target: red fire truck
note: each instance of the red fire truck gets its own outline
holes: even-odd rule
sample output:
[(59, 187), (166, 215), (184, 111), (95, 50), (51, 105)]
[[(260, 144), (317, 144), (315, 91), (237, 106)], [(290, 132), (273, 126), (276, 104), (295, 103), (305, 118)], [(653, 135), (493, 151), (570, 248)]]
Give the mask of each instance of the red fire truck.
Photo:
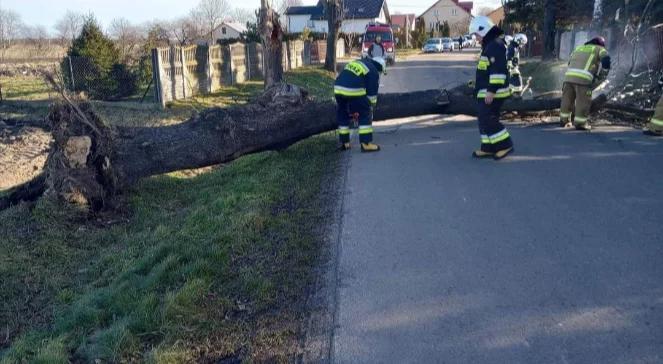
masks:
[(389, 24), (375, 23), (369, 23), (366, 27), (364, 35), (362, 37), (362, 55), (366, 56), (370, 47), (376, 40), (379, 37), (385, 52), (385, 58), (388, 64), (392, 64), (395, 63), (396, 57), (396, 45), (395, 40), (391, 26)]

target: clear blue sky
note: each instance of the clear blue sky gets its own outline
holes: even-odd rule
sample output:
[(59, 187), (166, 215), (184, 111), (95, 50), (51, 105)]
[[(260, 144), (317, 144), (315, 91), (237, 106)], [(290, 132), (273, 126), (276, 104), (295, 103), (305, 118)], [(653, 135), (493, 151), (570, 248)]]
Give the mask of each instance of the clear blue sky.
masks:
[[(49, 30), (60, 17), (69, 9), (85, 13), (93, 12), (100, 21), (105, 25), (109, 24), (112, 19), (119, 17), (124, 17), (135, 23), (141, 23), (155, 19), (170, 19), (185, 15), (197, 4), (198, 0), (0, 0), (0, 7), (14, 10), (20, 14), (24, 22), (33, 25), (38, 24), (46, 26)], [(420, 14), (437, 0), (386, 0), (392, 13), (396, 12), (413, 13)], [(230, 0), (231, 7), (254, 8), (259, 7), (260, 0)], [(500, 0), (475, 0), (475, 7), (488, 6), (496, 7), (500, 5)], [(318, 0), (303, 0), (307, 4), (315, 4)]]

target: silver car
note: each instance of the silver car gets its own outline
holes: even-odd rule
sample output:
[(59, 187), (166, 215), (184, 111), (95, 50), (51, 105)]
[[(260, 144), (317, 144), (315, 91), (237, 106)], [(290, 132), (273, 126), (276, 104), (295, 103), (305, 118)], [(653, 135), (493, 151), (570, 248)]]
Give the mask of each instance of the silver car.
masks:
[(443, 47), (442, 40), (441, 38), (431, 38), (426, 41), (426, 42), (421, 50), (425, 53), (438, 53), (443, 51)]
[(456, 42), (451, 38), (442, 38), (442, 50), (444, 51), (448, 51), (452, 52), (456, 50), (457, 48), (457, 42)]

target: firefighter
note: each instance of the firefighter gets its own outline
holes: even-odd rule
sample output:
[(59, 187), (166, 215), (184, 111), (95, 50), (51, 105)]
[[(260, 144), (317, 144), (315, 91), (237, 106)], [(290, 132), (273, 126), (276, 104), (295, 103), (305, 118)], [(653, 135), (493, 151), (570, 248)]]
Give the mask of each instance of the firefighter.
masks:
[(358, 60), (351, 61), (338, 76), (335, 82), (334, 91), (337, 104), (337, 113), (338, 131), (342, 151), (351, 149), (350, 138), (350, 122), (353, 114), (358, 114), (359, 130), (359, 136), (362, 152), (376, 152), (380, 150), (379, 146), (373, 143), (372, 114), (372, 108), (376, 107), (380, 73), (386, 72), (386, 63), (383, 57), (365, 57)]
[(596, 37), (583, 45), (576, 48), (572, 54), (568, 64), (568, 69), (565, 75), (562, 91), (562, 100), (560, 114), (560, 124), (565, 127), (570, 127), (571, 119), (576, 129), (581, 130), (591, 130), (591, 126), (588, 119), (590, 111), (592, 98), (592, 91), (606, 79), (611, 66), (611, 61), (608, 52), (605, 48), (605, 39), (602, 37)]
[(514, 95), (521, 95), (523, 88), (522, 77), (519, 70), (520, 52), (520, 48), (527, 44), (528, 40), (526, 34), (519, 33), (514, 36), (511, 41), (507, 41), (507, 65), (509, 69), (509, 81), (511, 90)]
[[(662, 94), (655, 108), (655, 113), (653, 117), (648, 124), (644, 132), (646, 135), (655, 136), (663, 136), (663, 96)], [(662, 75), (658, 82), (659, 88), (663, 89), (663, 77)]]
[(484, 16), (479, 16), (472, 19), (469, 30), (470, 34), (474, 34), (481, 43), (482, 50), (476, 72), (475, 89), (478, 105), (478, 118), (481, 141), (481, 147), (472, 154), (476, 158), (493, 158), (497, 160), (504, 158), (513, 151), (513, 144), (509, 133), (500, 120), (500, 110), (504, 102), (511, 94), (508, 82), (508, 72), (506, 56), (506, 46), (503, 32), (499, 27), (495, 26), (489, 18)]

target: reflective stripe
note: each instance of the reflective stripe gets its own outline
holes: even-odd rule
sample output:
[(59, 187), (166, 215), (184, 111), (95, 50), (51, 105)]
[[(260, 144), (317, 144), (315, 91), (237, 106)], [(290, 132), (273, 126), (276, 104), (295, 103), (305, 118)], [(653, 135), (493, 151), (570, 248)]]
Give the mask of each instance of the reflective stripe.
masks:
[(607, 55), (608, 52), (607, 51), (605, 48), (602, 48), (599, 54), (599, 55), (602, 59), (605, 55)]
[(593, 53), (592, 53), (589, 58), (586, 64), (584, 69), (587, 71), (589, 70), (592, 64), (592, 62), (594, 58), (595, 54)]
[(571, 115), (571, 113), (566, 113), (560, 112), (560, 117), (563, 118), (569, 118)]
[(575, 121), (577, 123), (583, 124), (587, 122), (588, 118), (587, 117), (583, 117), (575, 116), (574, 122)]
[(497, 133), (490, 136), (489, 135), (490, 143), (492, 144), (496, 144), (509, 138), (511, 136), (510, 135), (506, 129), (503, 129), (503, 130)]
[(481, 56), (478, 63), (477, 68), (480, 70), (487, 70), (489, 65), (490, 65), (490, 62), (487, 56)]
[[(510, 88), (499, 88), (495, 94), (495, 98), (506, 98), (510, 96), (511, 96), (511, 92)], [(480, 98), (485, 98), (487, 93), (487, 89), (480, 89), (477, 94), (477, 98), (482, 99)]]
[(368, 68), (363, 62), (357, 61), (352, 61), (345, 66), (344, 70), (346, 70), (356, 75), (357, 76), (361, 76), (365, 75), (369, 73), (369, 69)]
[(359, 129), (359, 134), (362, 135), (369, 134), (373, 133), (373, 128), (370, 126), (360, 126)]
[(338, 132), (338, 134), (342, 135), (346, 135), (350, 134), (350, 130), (349, 127), (339, 127)]
[(521, 92), (523, 91), (523, 87), (521, 86), (511, 86), (511, 91), (514, 92)]
[(377, 102), (377, 96), (368, 96), (369, 101), (373, 104), (376, 104)]
[(505, 74), (494, 74), (490, 75), (490, 84), (494, 84), (501, 85), (505, 84), (507, 77)]
[(659, 126), (663, 126), (663, 120), (661, 119), (652, 118), (651, 121), (652, 124)]
[(573, 68), (569, 68), (565, 75), (566, 76), (573, 76), (577, 77), (591, 81), (593, 81), (594, 77), (594, 75), (590, 72), (585, 70)]
[(490, 144), (490, 140), (488, 136), (489, 135), (486, 135), (482, 134), (481, 137), (481, 143), (486, 144)]
[(362, 96), (366, 95), (366, 89), (364, 88), (351, 88), (335, 85), (334, 88), (334, 93), (339, 95), (350, 96)]

